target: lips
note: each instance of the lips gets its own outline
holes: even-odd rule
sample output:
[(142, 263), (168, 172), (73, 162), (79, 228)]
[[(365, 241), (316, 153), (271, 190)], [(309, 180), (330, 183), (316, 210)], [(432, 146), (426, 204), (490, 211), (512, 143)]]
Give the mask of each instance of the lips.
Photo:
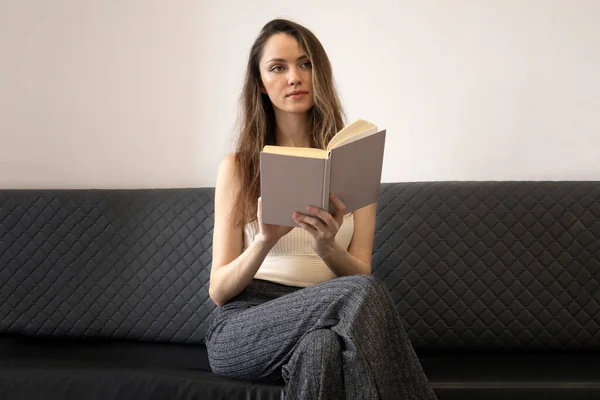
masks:
[(287, 97), (301, 95), (305, 95), (309, 93), (305, 91), (295, 91), (290, 93), (285, 97)]

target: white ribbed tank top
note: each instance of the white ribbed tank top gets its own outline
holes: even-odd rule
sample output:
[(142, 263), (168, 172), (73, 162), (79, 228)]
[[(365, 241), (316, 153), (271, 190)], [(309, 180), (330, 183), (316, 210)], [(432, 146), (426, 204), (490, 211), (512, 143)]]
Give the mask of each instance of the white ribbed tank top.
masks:
[[(335, 278), (336, 276), (316, 253), (312, 248), (312, 236), (299, 227), (294, 227), (290, 232), (280, 239), (267, 255), (254, 278), (297, 287), (306, 287)], [(354, 223), (353, 212), (344, 216), (343, 222), (336, 236), (336, 240), (343, 248), (348, 249), (354, 230)], [(244, 251), (252, 243), (259, 229), (258, 223), (256, 220), (244, 226)]]

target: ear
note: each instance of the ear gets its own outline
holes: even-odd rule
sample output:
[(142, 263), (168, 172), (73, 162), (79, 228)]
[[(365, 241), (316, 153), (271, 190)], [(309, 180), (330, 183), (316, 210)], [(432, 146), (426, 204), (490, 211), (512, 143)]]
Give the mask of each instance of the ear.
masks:
[(267, 94), (266, 88), (264, 86), (262, 82), (261, 81), (259, 85), (260, 89), (260, 92), (263, 94)]

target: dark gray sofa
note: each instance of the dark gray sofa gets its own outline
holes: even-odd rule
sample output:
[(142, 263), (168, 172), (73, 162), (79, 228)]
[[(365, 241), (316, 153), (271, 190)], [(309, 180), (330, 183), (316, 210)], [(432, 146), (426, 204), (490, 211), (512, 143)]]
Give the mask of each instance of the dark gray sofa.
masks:
[[(0, 190), (0, 399), (283, 399), (282, 383), (248, 382), (214, 376), (209, 370), (203, 338), (215, 307), (208, 295), (213, 217), (213, 188), (190, 189), (118, 190)], [(600, 182), (428, 182), (382, 184), (373, 257), (373, 274), (387, 285), (439, 399), (600, 399)]]

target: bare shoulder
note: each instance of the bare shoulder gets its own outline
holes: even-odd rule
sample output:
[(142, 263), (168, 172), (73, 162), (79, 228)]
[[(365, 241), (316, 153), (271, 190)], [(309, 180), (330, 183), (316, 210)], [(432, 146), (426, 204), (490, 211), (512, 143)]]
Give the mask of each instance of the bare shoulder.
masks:
[(218, 170), (218, 178), (223, 177), (231, 179), (235, 178), (235, 171), (236, 153), (229, 153), (222, 158), (219, 165)]
[(215, 206), (214, 219), (213, 242), (213, 270), (232, 261), (241, 253), (242, 241), (242, 228), (235, 225), (233, 217), (240, 188), (239, 180), (237, 178), (235, 160), (235, 154), (228, 154), (221, 161), (218, 169), (218, 173), (215, 191)]
[(235, 163), (236, 157), (236, 153), (228, 153), (230, 154), (226, 154), (221, 161), (221, 165), (223, 166), (224, 165), (233, 166)]
[(235, 153), (230, 153), (223, 157), (219, 165), (217, 174), (216, 187), (217, 192), (223, 192), (223, 190), (228, 192), (232, 190), (235, 191), (239, 189), (239, 180), (237, 176), (236, 169), (236, 157)]
[(241, 189), (240, 182), (236, 169), (236, 153), (230, 153), (223, 157), (220, 163), (218, 170), (215, 191), (216, 208), (226, 211), (226, 213), (221, 213), (220, 218), (231, 212), (237, 198)]

